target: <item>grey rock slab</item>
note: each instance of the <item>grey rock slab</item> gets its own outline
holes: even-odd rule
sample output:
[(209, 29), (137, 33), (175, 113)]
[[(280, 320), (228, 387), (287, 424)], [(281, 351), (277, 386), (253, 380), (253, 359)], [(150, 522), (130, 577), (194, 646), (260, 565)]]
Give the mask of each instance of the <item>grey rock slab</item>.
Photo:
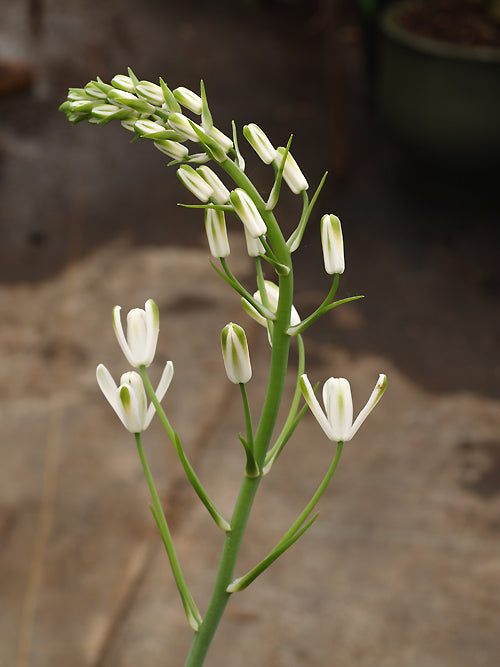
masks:
[[(212, 428), (213, 417), (224, 400), (227, 384), (220, 352), (220, 329), (241, 310), (238, 300), (209, 266), (206, 252), (180, 249), (132, 249), (119, 243), (67, 268), (60, 277), (44, 284), (6, 287), (1, 291), (0, 372), (3, 463), (0, 472), (0, 511), (2, 535), (0, 574), (3, 604), (0, 619), (1, 665), (93, 665), (149, 561), (157, 539), (148, 506), (149, 498), (132, 436), (124, 429), (95, 384), (95, 366), (104, 361), (116, 379), (128, 368), (112, 331), (111, 306), (121, 302), (124, 312), (151, 297), (160, 305), (161, 318), (157, 359), (150, 371), (155, 383), (166, 359), (173, 359), (176, 372), (164, 404), (173, 424), (182, 434), (186, 450), (196, 459), (204, 444), (201, 436)], [(182, 470), (156, 419), (142, 440), (162, 497), (170, 484), (176, 486)], [(185, 488), (178, 498), (166, 498), (166, 511), (175, 523), (190, 489)], [(232, 265), (241, 273), (248, 260), (235, 258)]]

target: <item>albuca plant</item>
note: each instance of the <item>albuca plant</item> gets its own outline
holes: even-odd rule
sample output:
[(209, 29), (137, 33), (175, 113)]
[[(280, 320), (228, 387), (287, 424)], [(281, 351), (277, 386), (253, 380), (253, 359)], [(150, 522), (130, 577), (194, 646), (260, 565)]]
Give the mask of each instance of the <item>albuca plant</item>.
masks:
[[(344, 249), (340, 219), (331, 213), (321, 217), (321, 241), (326, 272), (333, 276), (331, 289), (317, 309), (302, 320), (293, 305), (294, 279), (292, 256), (299, 247), (314, 206), (326, 177), (326, 173), (311, 199), (308, 195), (308, 182), (290, 153), (291, 137), (286, 146), (275, 148), (264, 132), (254, 123), (244, 126), (242, 134), (260, 159), (274, 170), (274, 184), (265, 199), (248, 178), (234, 123), (231, 139), (214, 126), (202, 81), (199, 95), (183, 87), (171, 90), (161, 78), (158, 84), (140, 80), (129, 70), (128, 75), (116, 75), (108, 85), (98, 78), (81, 88), (70, 88), (67, 100), (60, 107), (72, 124), (84, 120), (100, 125), (116, 120), (137, 137), (151, 140), (158, 150), (170, 157), (181, 183), (201, 202), (190, 207), (202, 209), (214, 269), (240, 297), (243, 309), (265, 328), (272, 349), (267, 390), (258, 420), (252, 413), (245, 386), (253, 376), (246, 334), (241, 326), (230, 322), (221, 331), (222, 356), (228, 379), (240, 387), (245, 421), (245, 436), (239, 435), (245, 455), (241, 484), (231, 517), (224, 517), (210, 498), (186, 456), (178, 434), (160, 405), (174, 375), (172, 361), (167, 362), (156, 391), (152, 386), (146, 370), (154, 360), (159, 330), (159, 312), (153, 300), (128, 312), (124, 331), (119, 305), (113, 309), (113, 323), (117, 339), (127, 361), (135, 370), (123, 373), (118, 387), (104, 364), (97, 367), (97, 383), (127, 430), (133, 433), (153, 502), (151, 509), (163, 541), (188, 622), (195, 633), (185, 665), (191, 667), (202, 665), (230, 596), (246, 588), (301, 537), (318, 517), (313, 511), (337, 468), (344, 442), (351, 440), (386, 389), (386, 376), (381, 374), (367, 403), (354, 421), (350, 384), (345, 378), (329, 378), (323, 386), (323, 410), (305, 372), (305, 352), (302, 333), (326, 312), (360, 296), (334, 301), (344, 264)], [(254, 499), (261, 481), (272, 468), (309, 406), (328, 439), (336, 444), (331, 465), (306, 506), (270, 552), (251, 571), (235, 578), (237, 559)], [(210, 602), (203, 616), (198, 609), (183, 573), (142, 445), (141, 434), (148, 427), (156, 412), (193, 488), (218, 527), (225, 532), (225, 540)], [(226, 215), (241, 221), (249, 256), (255, 261), (256, 285), (249, 290), (232, 274), (227, 261), (230, 251), (226, 227)], [(274, 213), (283, 182), (302, 200), (302, 209), (295, 231), (285, 240)], [(297, 345), (299, 362), (295, 388), (283, 428), (276, 433), (277, 416), (284, 399), (284, 386), (291, 340)], [(263, 261), (270, 266), (276, 281), (264, 279)]]

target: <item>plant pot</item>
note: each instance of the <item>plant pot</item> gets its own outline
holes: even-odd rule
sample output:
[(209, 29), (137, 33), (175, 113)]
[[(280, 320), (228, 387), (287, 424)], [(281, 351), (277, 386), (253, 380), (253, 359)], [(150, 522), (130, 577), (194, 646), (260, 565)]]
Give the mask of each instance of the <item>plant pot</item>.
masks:
[(377, 95), (380, 115), (401, 141), (413, 154), (434, 162), (460, 168), (487, 169), (500, 166), (500, 48), (456, 45), (421, 36), (403, 27), (400, 22), (400, 15), (412, 0), (407, 0), (387, 7), (381, 14), (379, 27), (378, 72)]

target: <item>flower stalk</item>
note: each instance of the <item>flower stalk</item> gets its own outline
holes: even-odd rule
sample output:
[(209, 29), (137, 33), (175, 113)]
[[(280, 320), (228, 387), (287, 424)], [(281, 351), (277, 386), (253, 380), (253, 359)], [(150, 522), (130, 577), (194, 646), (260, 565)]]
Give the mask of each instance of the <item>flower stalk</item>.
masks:
[[(72, 88), (60, 108), (73, 124), (85, 119), (99, 125), (118, 120), (124, 129), (152, 142), (157, 149), (172, 159), (179, 181), (203, 204), (189, 204), (187, 208), (202, 209), (210, 252), (221, 264), (213, 268), (241, 298), (244, 310), (267, 330), (271, 351), (267, 387), (260, 416), (254, 421), (245, 385), (253, 378), (248, 345), (243, 328), (231, 322), (223, 328), (221, 338), (222, 356), (228, 379), (239, 386), (242, 399), (245, 435), (238, 434), (247, 458), (230, 522), (221, 514), (199, 480), (161, 404), (172, 379), (173, 365), (168, 361), (155, 392), (146, 369), (153, 363), (159, 334), (158, 307), (150, 298), (143, 309), (135, 308), (128, 313), (126, 331), (122, 324), (119, 305), (112, 311), (116, 337), (128, 363), (139, 371), (123, 373), (118, 387), (103, 364), (96, 369), (99, 386), (127, 430), (135, 435), (139, 455), (153, 501), (151, 509), (164, 543), (189, 624), (196, 632), (184, 667), (201, 667), (231, 594), (247, 587), (311, 527), (318, 516), (313, 512), (337, 468), (344, 442), (350, 441), (385, 392), (386, 376), (381, 374), (373, 392), (354, 422), (350, 384), (345, 378), (329, 378), (323, 386), (323, 411), (305, 372), (305, 349), (301, 333), (330, 309), (362, 297), (350, 297), (334, 301), (341, 275), (345, 270), (343, 237), (339, 219), (331, 213), (321, 218), (320, 235), (326, 272), (333, 275), (332, 287), (323, 302), (303, 321), (294, 306), (294, 273), (291, 254), (298, 250), (325, 179), (326, 173), (310, 201), (307, 192), (309, 183), (290, 152), (292, 136), (285, 147), (275, 148), (263, 130), (253, 122), (245, 126), (242, 133), (259, 158), (274, 170), (274, 182), (266, 201), (245, 172), (245, 159), (239, 147), (236, 125), (232, 123), (232, 140), (214, 125), (203, 81), (200, 85), (200, 94), (182, 86), (171, 90), (161, 77), (158, 83), (139, 80), (129, 68), (127, 75), (116, 75), (108, 85), (98, 78), (81, 88)], [(274, 465), (308, 408), (312, 412), (329, 440), (338, 443), (331, 466), (304, 509), (268, 555), (243, 576), (235, 578), (235, 570), (247, 523), (260, 483)], [(203, 619), (197, 609), (182, 573), (154, 482), (145, 457), (140, 434), (148, 428), (155, 411), (174, 448), (188, 480), (217, 525), (226, 533), (212, 594)], [(255, 292), (232, 274), (226, 260), (230, 252), (225, 217), (239, 219), (249, 256), (255, 258)], [(283, 180), (302, 203), (300, 217), (289, 239), (285, 240), (275, 215)], [(278, 414), (285, 399), (284, 392), (291, 338), (297, 342), (298, 360), (295, 388), (281, 432), (274, 435)], [(228, 187), (206, 163), (213, 160), (229, 182)], [(265, 277), (262, 263), (275, 275), (273, 281)], [(300, 408), (301, 396), (306, 401)]]

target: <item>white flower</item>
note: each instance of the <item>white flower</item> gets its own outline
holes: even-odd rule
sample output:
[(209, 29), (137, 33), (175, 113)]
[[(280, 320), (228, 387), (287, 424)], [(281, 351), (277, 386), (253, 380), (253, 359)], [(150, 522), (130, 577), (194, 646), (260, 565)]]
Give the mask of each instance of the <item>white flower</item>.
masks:
[(222, 149), (226, 154), (233, 146), (233, 142), (230, 138), (217, 128), (214, 126), (208, 134)]
[(252, 375), (252, 372), (248, 347), (246, 336), (243, 328), (238, 325), (230, 322), (222, 331), (221, 338), (222, 354), (227, 375), (229, 380), (236, 384), (245, 383), (249, 381)]
[(264, 132), (255, 124), (252, 123), (243, 127), (243, 132), (244, 136), (264, 163), (271, 164), (276, 157), (276, 150), (273, 146)]
[(156, 84), (148, 81), (141, 81), (135, 88), (137, 94), (151, 104), (156, 106), (160, 106), (165, 103), (165, 99), (163, 93), (162, 88)]
[(112, 118), (116, 118), (120, 116), (129, 115), (119, 107), (109, 104), (102, 104), (104, 105), (94, 106), (91, 112), (97, 121)]
[(93, 97), (101, 99), (106, 99), (107, 95), (93, 80), (85, 85), (84, 89), (86, 94)]
[(221, 180), (213, 171), (209, 166), (203, 166), (196, 169), (196, 170), (211, 187), (213, 191), (213, 197), (217, 203), (223, 205), (229, 200), (230, 193)]
[[(278, 306), (279, 296), (279, 286), (270, 281), (266, 280), (264, 282), (268, 305), (267, 306), (272, 313), (275, 314)], [(244, 299), (242, 299), (242, 304), (247, 313), (256, 321), (263, 326), (267, 326), (267, 320), (259, 314), (255, 308)], [(300, 323), (300, 317), (295, 307), (292, 304), (291, 311), (290, 326), (294, 326)], [(253, 297), (259, 304), (263, 304), (262, 299), (259, 289), (253, 295)]]
[[(298, 194), (303, 191), (308, 189), (308, 183), (295, 160), (289, 151), (285, 164), (283, 172), (283, 178), (293, 193)], [(280, 168), (286, 148), (282, 147), (276, 148), (277, 155), (274, 161), (277, 167)]]
[[(96, 371), (97, 382), (106, 398), (126, 428), (132, 433), (139, 433), (148, 428), (155, 413), (155, 409), (153, 403), (147, 406), (146, 394), (141, 376), (134, 371), (124, 373), (120, 379), (120, 387), (117, 386), (108, 370), (103, 364), (99, 364)], [(173, 362), (168, 361), (165, 367), (157, 389), (155, 393), (159, 403), (162, 400), (171, 382), (173, 375)]]
[(135, 131), (135, 125), (137, 121), (138, 120), (135, 119), (131, 120), (122, 120), (121, 122), (121, 126), (128, 131), (136, 132)]
[(211, 255), (218, 258), (227, 257), (230, 253), (230, 249), (225, 221), (225, 216), (223, 211), (210, 208), (205, 209), (205, 227)]
[(323, 389), (323, 401), (326, 411), (326, 416), (314, 392), (306, 374), (302, 374), (300, 381), (301, 391), (313, 414), (326, 435), (331, 441), (344, 442), (350, 441), (378, 402), (386, 389), (387, 383), (386, 375), (380, 374), (376, 385), (366, 404), (353, 423), (353, 407), (351, 391), (349, 382), (344, 378), (329, 378), (325, 383)]
[(195, 142), (199, 142), (199, 138), (193, 127), (193, 125), (202, 130), (202, 128), (198, 126), (181, 113), (176, 112), (169, 115), (168, 120), (168, 124), (185, 139), (190, 140)]
[(230, 193), (230, 200), (234, 207), (235, 211), (247, 229), (250, 236), (256, 238), (266, 233), (267, 227), (255, 204), (245, 190), (237, 188)]
[(129, 363), (134, 367), (149, 366), (152, 362), (155, 354), (159, 330), (159, 311), (154, 301), (150, 298), (145, 304), (145, 309), (136, 308), (129, 311), (127, 318), (127, 337), (124, 333), (120, 316), (121, 306), (115, 306), (113, 310), (113, 323), (116, 336), (122, 350)]
[(83, 100), (77, 100), (70, 102), (70, 108), (72, 112), (79, 113), (84, 113), (91, 112), (96, 106), (100, 106), (98, 100), (91, 101), (87, 99)]
[(260, 239), (252, 237), (248, 232), (246, 227), (244, 225), (244, 231), (247, 248), (248, 255), (251, 257), (256, 257), (261, 254), (265, 254), (265, 249)]
[(157, 138), (158, 135), (165, 134), (166, 128), (158, 123), (148, 120), (138, 120), (135, 124), (134, 128), (137, 133), (146, 138), (150, 137)]
[[(108, 96), (109, 100), (118, 104), (124, 107), (132, 109), (138, 113), (145, 114), (152, 114), (156, 108), (143, 99), (139, 99), (136, 95), (130, 92), (115, 88), (114, 88), (108, 92)], [(151, 120), (146, 122), (152, 122)]]
[(198, 198), (201, 202), (207, 202), (209, 198), (213, 196), (214, 192), (212, 188), (202, 176), (195, 170), (188, 165), (182, 165), (178, 168), (177, 173), (178, 177), (188, 190)]
[(328, 274), (339, 274), (343, 273), (345, 269), (344, 250), (342, 230), (340, 221), (338, 217), (332, 214), (322, 216), (321, 223), (321, 241), (322, 245), (325, 269)]
[(168, 156), (176, 160), (181, 160), (185, 158), (188, 154), (188, 148), (181, 143), (167, 139), (163, 140), (155, 141), (154, 144), (156, 148)]
[(110, 82), (112, 86), (118, 89), (132, 93), (136, 90), (133, 82), (129, 76), (123, 75), (116, 75)]
[(200, 115), (202, 111), (202, 98), (195, 93), (189, 89), (185, 87), (179, 87), (173, 90), (173, 94), (176, 99), (180, 104), (194, 113)]

